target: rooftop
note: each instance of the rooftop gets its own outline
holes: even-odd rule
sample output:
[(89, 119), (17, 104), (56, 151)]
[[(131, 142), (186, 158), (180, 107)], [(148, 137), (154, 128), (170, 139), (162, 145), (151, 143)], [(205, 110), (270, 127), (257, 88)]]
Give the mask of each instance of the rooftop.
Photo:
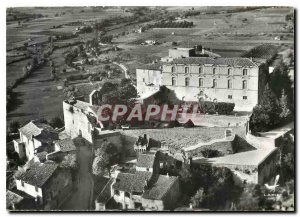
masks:
[(235, 66), (250, 67), (257, 67), (257, 66), (251, 59), (247, 58), (235, 57), (237, 58), (233, 58), (215, 57), (217, 58), (209, 57), (190, 57), (186, 58), (177, 58), (170, 62), (169, 64), (188, 64), (186, 65), (193, 64), (202, 65), (206, 64), (219, 65)]
[(116, 181), (113, 185), (113, 187), (115, 190), (119, 190), (129, 192), (139, 192), (139, 193), (143, 192), (145, 184), (148, 179), (149, 181), (153, 173), (149, 172), (145, 172), (137, 171), (134, 173), (119, 173), (116, 179)]
[(39, 159), (39, 160), (41, 163), (46, 161), (46, 157), (48, 153), (45, 151), (41, 152), (40, 152), (34, 155)]
[(143, 152), (145, 153), (141, 153), (138, 155), (137, 162), (136, 166), (139, 167), (151, 168), (153, 167), (156, 156), (156, 153), (154, 152)]
[(162, 199), (165, 194), (167, 193), (170, 188), (178, 178), (178, 177), (173, 176), (159, 175), (157, 180), (153, 185), (152, 184), (150, 189), (145, 190), (144, 195), (143, 193), (143, 198), (148, 199), (158, 200)]
[[(151, 138), (157, 141), (162, 142), (170, 147), (172, 147), (179, 150), (183, 148), (183, 147), (187, 147), (195, 145), (195, 144), (207, 142), (214, 139), (219, 139), (224, 138), (225, 134), (225, 130), (229, 127), (196, 127), (190, 128), (178, 127), (173, 128), (151, 129), (141, 129), (121, 131), (122, 134), (131, 136), (135, 137), (142, 136), (146, 134), (148, 138)], [(244, 137), (244, 131), (243, 127), (231, 127), (232, 133)]]
[(204, 158), (196, 159), (192, 162), (199, 163), (217, 164), (236, 165), (257, 166), (266, 159), (269, 155), (273, 153), (277, 148), (269, 148), (267, 149), (259, 149), (251, 151), (243, 152), (238, 153), (215, 158)]
[(46, 183), (52, 176), (58, 167), (58, 165), (53, 163), (42, 163), (34, 162), (36, 163), (32, 163), (28, 169), (20, 175), (17, 179), (24, 181), (24, 182), (34, 186), (41, 187), (43, 187)]
[(21, 202), (24, 198), (17, 194), (9, 190), (7, 190), (6, 193), (6, 208), (10, 208), (13, 204), (17, 204)]
[(63, 139), (56, 142), (55, 144), (59, 146), (60, 147), (60, 151), (65, 152), (75, 151), (76, 150), (76, 146), (74, 144), (73, 140), (70, 138), (65, 138), (67, 139)]
[(161, 66), (164, 64), (162, 62), (158, 62), (156, 63), (146, 64), (141, 67), (136, 68), (138, 69), (155, 70), (161, 70)]
[(52, 133), (56, 133), (56, 131), (48, 124), (42, 123), (38, 121), (30, 121), (29, 123), (19, 129), (19, 131), (27, 137), (30, 138), (33, 136), (34, 137), (36, 137), (41, 135), (43, 131), (46, 132)]

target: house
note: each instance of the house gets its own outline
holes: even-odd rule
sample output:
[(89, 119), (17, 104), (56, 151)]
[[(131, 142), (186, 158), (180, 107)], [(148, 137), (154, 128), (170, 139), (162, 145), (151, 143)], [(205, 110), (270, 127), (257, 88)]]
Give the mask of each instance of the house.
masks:
[(58, 133), (49, 125), (45, 123), (42, 123), (38, 121), (32, 121), (27, 124), (19, 129), (20, 137), (20, 139), (14, 140), (14, 144), (15, 150), (19, 155), (21, 159), (27, 158), (29, 160), (33, 158), (36, 153), (44, 151), (48, 151), (46, 152), (52, 151), (53, 146), (52, 148), (53, 141), (58, 140)]
[(25, 171), (20, 170), (16, 177), (16, 184), (17, 190), (21, 191), (34, 198), (37, 203), (45, 210), (51, 210), (59, 207), (59, 206), (64, 200), (66, 196), (70, 193), (72, 186), (72, 179), (71, 174), (69, 170), (59, 168), (57, 163), (50, 162), (44, 162), (46, 163), (34, 162), (30, 162), (30, 164)]
[(136, 166), (136, 170), (133, 172), (118, 172), (116, 178), (112, 178), (107, 184), (103, 190), (98, 196), (96, 200), (96, 210), (104, 210), (112, 208), (117, 209), (128, 209), (156, 211), (161, 210), (173, 210), (180, 196), (179, 181), (178, 177), (166, 175), (159, 175), (159, 152), (145, 152), (140, 154), (139, 152)]

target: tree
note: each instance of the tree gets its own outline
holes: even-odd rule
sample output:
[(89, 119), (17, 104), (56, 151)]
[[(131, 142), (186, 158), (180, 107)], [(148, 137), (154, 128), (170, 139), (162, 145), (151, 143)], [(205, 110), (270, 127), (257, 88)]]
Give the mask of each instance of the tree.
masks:
[(283, 121), (289, 120), (291, 117), (291, 112), (288, 105), (287, 96), (284, 89), (282, 89), (282, 93), (281, 97), (279, 101), (279, 104), (281, 108), (280, 118), (284, 120)]
[(10, 123), (9, 126), (9, 132), (12, 133), (17, 133), (19, 128), (20, 128), (20, 123), (18, 121), (14, 121)]
[(62, 119), (58, 117), (53, 117), (49, 122), (50, 125), (54, 128), (62, 128), (64, 125), (64, 123)]
[(191, 203), (192, 203), (194, 208), (200, 208), (201, 205), (203, 201), (204, 197), (204, 192), (203, 188), (200, 188), (196, 193), (191, 199)]
[(110, 170), (111, 166), (119, 162), (121, 158), (121, 153), (118, 149), (113, 143), (108, 143), (106, 142), (95, 152), (96, 156), (93, 163), (93, 174), (98, 175), (108, 172), (108, 173), (110, 177)]
[(263, 131), (263, 132), (275, 127), (276, 126), (280, 123), (280, 120), (279, 115), (281, 111), (278, 101), (275, 95), (272, 91), (267, 84), (263, 93), (260, 104), (254, 107), (252, 115), (250, 121), (250, 127), (254, 132)]

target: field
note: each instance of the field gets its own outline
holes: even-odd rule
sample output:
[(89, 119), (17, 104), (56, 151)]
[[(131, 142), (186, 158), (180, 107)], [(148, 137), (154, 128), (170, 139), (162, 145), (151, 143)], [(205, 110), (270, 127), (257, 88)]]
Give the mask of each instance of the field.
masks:
[[(234, 57), (241, 56), (250, 49), (263, 44), (277, 45), (280, 51), (294, 45), (294, 36), (284, 28), (289, 23), (285, 19), (285, 15), (291, 12), (293, 8), (263, 8), (250, 11), (231, 13), (226, 13), (226, 9), (233, 9), (228, 7), (195, 7), (194, 10), (200, 10), (201, 14), (182, 19), (194, 23), (194, 27), (185, 29), (150, 29), (140, 34), (135, 32), (139, 27), (153, 21), (149, 21), (139, 24), (119, 25), (112, 25), (107, 30), (108, 35), (117, 35), (109, 46), (117, 46), (121, 50), (106, 52), (100, 55), (99, 59), (107, 58), (124, 64), (128, 69), (133, 78), (135, 77), (135, 69), (168, 55), (168, 49), (172, 46), (172, 42), (176, 42), (181, 47), (190, 47), (200, 44), (225, 57)], [(22, 20), (19, 24), (11, 15), (7, 22), (7, 37), (6, 46), (10, 53), (19, 51), (15, 48), (24, 46), (28, 39), (35, 41), (47, 41), (49, 35), (60, 33), (72, 33), (76, 26), (65, 25), (77, 21), (89, 23), (116, 16), (130, 16), (131, 13), (121, 8), (64, 7), (56, 8), (40, 8), (12, 8), (12, 16), (17, 11), (27, 14), (41, 14), (45, 17), (29, 20)], [(62, 74), (62, 69), (67, 68), (64, 61), (64, 54), (75, 46), (67, 47), (55, 50), (51, 57), (59, 74), (59, 81), (43, 81), (50, 78), (50, 69), (48, 65), (35, 72), (33, 76), (28, 79), (14, 90), (17, 96), (17, 104), (13, 110), (8, 112), (7, 117), (8, 123), (14, 120), (23, 121), (44, 117), (62, 116), (62, 101), (65, 97), (61, 87), (64, 79), (67, 75), (84, 73), (80, 70)], [(6, 76), (7, 85), (11, 84), (17, 78), (21, 75), (23, 66), (30, 60), (24, 60), (7, 65)], [(101, 86), (103, 82), (96, 82), (92, 85), (86, 80), (79, 80), (72, 83), (86, 97), (92, 89)], [(54, 42), (54, 45), (66, 45), (79, 41), (84, 42), (94, 37), (94, 33), (87, 33), (75, 38)], [(166, 7), (166, 11), (180, 14), (185, 11), (191, 10), (191, 7)], [(83, 66), (90, 71), (101, 71), (105, 63), (91, 66), (87, 65)], [(156, 40), (159, 45), (151, 46), (140, 45), (146, 40)], [(8, 62), (18, 57), (7, 57)], [(282, 40), (275, 40), (275, 36), (280, 36)], [(121, 75), (116, 81), (117, 82), (125, 75)], [(63, 25), (59, 28), (52, 28), (58, 25)], [(213, 11), (219, 14), (209, 14)]]

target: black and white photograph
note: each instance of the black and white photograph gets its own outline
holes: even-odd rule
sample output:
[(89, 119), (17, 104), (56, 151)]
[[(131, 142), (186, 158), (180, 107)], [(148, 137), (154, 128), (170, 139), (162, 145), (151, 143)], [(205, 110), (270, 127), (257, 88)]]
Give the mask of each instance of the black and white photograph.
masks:
[(296, 211), (296, 174), (295, 131), (296, 119), (295, 42), (296, 8), (289, 6), (224, 6), (215, 6), (167, 6), (102, 6), (100, 0), (98, 6), (5, 6), (6, 26), (6, 92), (6, 112), (3, 104), (3, 112), (6, 116), (6, 141), (3, 145), (6, 149), (6, 209), (9, 214), (19, 212), (63, 211), (70, 212), (86, 211), (93, 212), (194, 212), (275, 212), (288, 213)]

